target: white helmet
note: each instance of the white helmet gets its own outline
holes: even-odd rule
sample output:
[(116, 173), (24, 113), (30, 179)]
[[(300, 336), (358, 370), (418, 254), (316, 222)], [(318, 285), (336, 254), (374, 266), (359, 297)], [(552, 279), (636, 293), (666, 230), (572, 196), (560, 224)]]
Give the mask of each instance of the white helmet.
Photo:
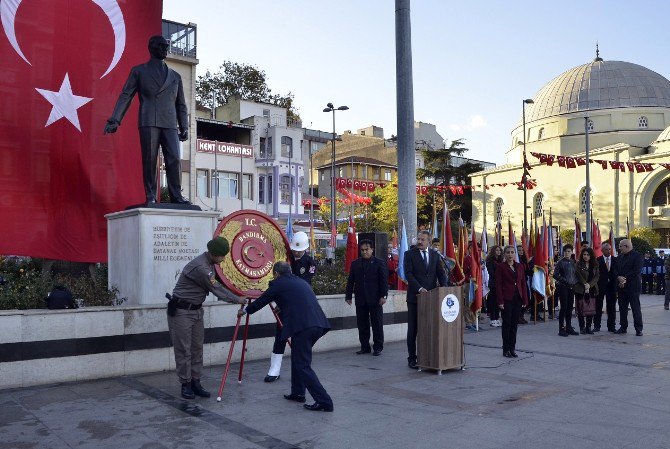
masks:
[(291, 250), (296, 251), (306, 251), (309, 247), (309, 240), (307, 234), (301, 231), (294, 234), (290, 243)]

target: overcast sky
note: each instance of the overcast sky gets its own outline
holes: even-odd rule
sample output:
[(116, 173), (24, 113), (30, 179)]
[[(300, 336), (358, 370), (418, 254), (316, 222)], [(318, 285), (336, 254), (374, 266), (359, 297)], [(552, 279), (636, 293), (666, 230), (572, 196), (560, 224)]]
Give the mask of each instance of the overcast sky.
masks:
[[(472, 158), (504, 163), (504, 153), (511, 144), (510, 130), (520, 121), (522, 100), (534, 96), (543, 85), (566, 70), (593, 60), (598, 40), (603, 59), (626, 61), (642, 65), (670, 78), (670, 59), (668, 55), (668, 21), (670, 6), (661, 0), (647, 2), (570, 0), (559, 2), (476, 0), (468, 1), (413, 0), (411, 4), (415, 119), (435, 124), (445, 140), (464, 138)], [(327, 102), (349, 106), (350, 110), (337, 113), (337, 133), (373, 125), (382, 126), (387, 137), (396, 132), (395, 64), (395, 8), (393, 0), (164, 0), (163, 18), (185, 23), (192, 22), (198, 25), (198, 74), (217, 70), (224, 60), (255, 65), (266, 72), (268, 84), (275, 93), (292, 92), (305, 126), (326, 131), (332, 130), (331, 115), (321, 112)]]

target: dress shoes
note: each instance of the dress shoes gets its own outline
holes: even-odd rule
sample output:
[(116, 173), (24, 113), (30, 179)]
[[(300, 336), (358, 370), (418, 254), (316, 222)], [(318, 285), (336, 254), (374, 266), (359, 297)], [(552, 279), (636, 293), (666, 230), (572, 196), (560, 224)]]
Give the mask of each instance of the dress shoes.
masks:
[(211, 396), (211, 393), (208, 391), (201, 385), (200, 380), (194, 379), (192, 379), (191, 384), (191, 388), (193, 393), (198, 396), (208, 398)]
[(541, 316), (538, 316), (536, 320), (536, 321), (543, 322), (546, 320)]
[(189, 204), (190, 206), (191, 202), (189, 200), (183, 197), (179, 197), (181, 198), (172, 198), (170, 202), (174, 204)]
[(280, 378), (280, 375), (274, 376), (270, 375), (266, 375), (264, 379), (264, 382), (269, 383), (274, 382)]
[(284, 395), (284, 397), (285, 399), (301, 403), (303, 403), (306, 401), (306, 397), (304, 395), (300, 395), (291, 393), (292, 394)]
[(588, 329), (585, 329), (585, 334), (593, 335), (594, 334), (594, 330), (593, 332), (590, 328), (586, 328)]
[(510, 353), (511, 357), (516, 358), (518, 358), (518, 354), (514, 351), (510, 351)]
[(573, 328), (569, 328), (568, 330), (567, 328), (567, 333), (570, 335), (579, 335), (579, 333)]
[(670, 306), (668, 305), (664, 305), (664, 310), (670, 310)]
[(608, 332), (612, 333), (616, 333), (616, 329), (614, 328), (608, 328)]
[(181, 396), (186, 399), (194, 399), (195, 395), (192, 389), (191, 384), (192, 383), (182, 383), (181, 386)]
[(583, 335), (584, 334), (586, 334), (586, 332), (585, 328), (580, 328), (580, 329), (579, 333)]
[(596, 332), (600, 332), (601, 330), (600, 326), (596, 326), (598, 327), (594, 327), (593, 330), (594, 334)]
[(507, 358), (511, 358), (513, 357), (511, 352), (509, 351), (505, 351), (503, 354), (503, 356)]
[(357, 355), (368, 354), (371, 352), (371, 349), (362, 349), (358, 351), (356, 351), (356, 353)]
[(616, 333), (614, 334), (626, 334), (627, 332), (627, 330), (622, 328), (620, 328), (614, 332)]
[(526, 324), (529, 322), (521, 315), (520, 315), (518, 320), (518, 324)]
[(412, 361), (408, 361), (408, 367), (412, 369), (418, 370), (418, 366), (416, 361), (414, 360), (410, 360)]
[(567, 337), (569, 336), (568, 332), (564, 329), (560, 329), (558, 335), (563, 337)]
[(641, 331), (636, 331), (636, 336), (643, 336), (643, 332)]
[(374, 350), (372, 354), (374, 356), (380, 356), (382, 351), (383, 350)]
[(303, 407), (308, 410), (312, 411), (316, 411), (333, 412), (334, 408), (332, 405), (327, 405), (316, 402), (312, 404), (304, 404)]
[(147, 205), (156, 204), (156, 199), (154, 198), (147, 198), (146, 203)]

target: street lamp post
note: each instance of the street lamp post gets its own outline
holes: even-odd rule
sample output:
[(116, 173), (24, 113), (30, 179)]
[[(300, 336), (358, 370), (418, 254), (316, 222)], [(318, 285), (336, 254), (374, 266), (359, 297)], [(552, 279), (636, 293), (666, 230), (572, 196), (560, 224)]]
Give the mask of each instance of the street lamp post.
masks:
[(524, 209), (523, 230), (524, 235), (528, 236), (527, 231), (527, 175), (528, 177), (527, 166), (526, 143), (528, 139), (526, 135), (526, 125), (525, 110), (526, 104), (532, 104), (535, 102), (531, 99), (526, 99), (522, 101), (522, 111), (523, 133), (523, 173), (522, 180)]
[(328, 103), (326, 108), (323, 109), (323, 112), (332, 112), (333, 122), (332, 148), (331, 155), (331, 194), (330, 198), (331, 208), (331, 229), (336, 228), (336, 205), (335, 182), (335, 142), (336, 138), (335, 115), (336, 110), (344, 111), (350, 109), (346, 106), (334, 107), (333, 103)]

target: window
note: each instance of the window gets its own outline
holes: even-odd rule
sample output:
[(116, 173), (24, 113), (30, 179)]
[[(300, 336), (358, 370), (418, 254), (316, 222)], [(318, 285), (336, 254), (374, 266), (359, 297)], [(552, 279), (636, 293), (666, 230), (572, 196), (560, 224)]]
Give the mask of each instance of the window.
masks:
[(292, 140), (291, 138), (286, 136), (282, 136), (281, 139), (281, 156), (284, 157), (291, 158), (293, 157), (292, 150)]
[(503, 214), (503, 203), (504, 205), (502, 198), (497, 198), (494, 202), (495, 221), (498, 222), (502, 222)]
[(590, 119), (587, 120), (587, 125), (586, 125), (589, 132), (594, 131), (594, 122)]
[(212, 176), (212, 194), (222, 198), (235, 199), (239, 198), (238, 193), (238, 174), (230, 172), (214, 172)]
[(361, 130), (360, 133), (361, 136), (365, 136), (365, 130)]
[(544, 138), (544, 129), (543, 127), (539, 129), (538, 134), (538, 140), (540, 140)]
[[(580, 214), (585, 214), (586, 212), (586, 187), (582, 187), (580, 190), (579, 194), (580, 210)], [(593, 192), (591, 189), (591, 204), (592, 205), (593, 196)]]
[(279, 186), (281, 198), (281, 204), (291, 204), (291, 197), (294, 190), (294, 184), (293, 177), (289, 175), (282, 175), (280, 179), (280, 186)]
[(243, 179), (242, 177), (243, 185), (242, 194), (243, 192), (243, 198), (246, 199), (252, 200), (253, 199), (252, 190), (252, 183), (253, 179), (251, 174), (243, 174)]
[(343, 167), (338, 167), (338, 176), (340, 177), (344, 177), (345, 175), (345, 168)]
[(385, 169), (384, 174), (384, 180), (387, 181), (391, 181), (392, 179), (392, 174), (390, 169)]
[(646, 116), (640, 116), (638, 120), (638, 127), (641, 128), (648, 128), (648, 120)]
[(375, 181), (379, 181), (380, 179), (381, 168), (377, 167), (374, 167), (373, 170), (373, 180)]
[(321, 174), (320, 178), (322, 182), (323, 181), (325, 180), (325, 171), (322, 171)]
[(199, 197), (210, 197), (208, 189), (208, 170), (197, 169), (196, 172), (196, 195)]
[(363, 166), (362, 168), (361, 166), (361, 179), (368, 179), (368, 168), (367, 166)]
[(265, 202), (265, 185), (264, 187), (265, 181), (265, 176), (259, 176), (258, 179), (258, 203), (260, 204), (264, 204)]
[(421, 159), (419, 158), (415, 158), (415, 165), (417, 168), (421, 168)]
[(543, 193), (537, 193), (534, 197), (533, 201), (534, 209), (534, 215), (537, 219), (538, 218), (543, 216), (543, 207), (544, 197)]
[(273, 203), (273, 193), (274, 189), (273, 180), (273, 175), (268, 175), (267, 178), (267, 188), (268, 194), (267, 201), (268, 205)]
[(273, 158), (272, 140), (272, 136), (267, 138), (260, 138), (260, 157), (264, 159), (269, 159)]
[(263, 113), (262, 111), (263, 117), (265, 117), (269, 118), (270, 116), (270, 109), (263, 109)]
[(353, 165), (352, 167), (351, 165), (352, 176), (350, 177), (354, 178), (357, 178), (358, 176), (358, 166)]

